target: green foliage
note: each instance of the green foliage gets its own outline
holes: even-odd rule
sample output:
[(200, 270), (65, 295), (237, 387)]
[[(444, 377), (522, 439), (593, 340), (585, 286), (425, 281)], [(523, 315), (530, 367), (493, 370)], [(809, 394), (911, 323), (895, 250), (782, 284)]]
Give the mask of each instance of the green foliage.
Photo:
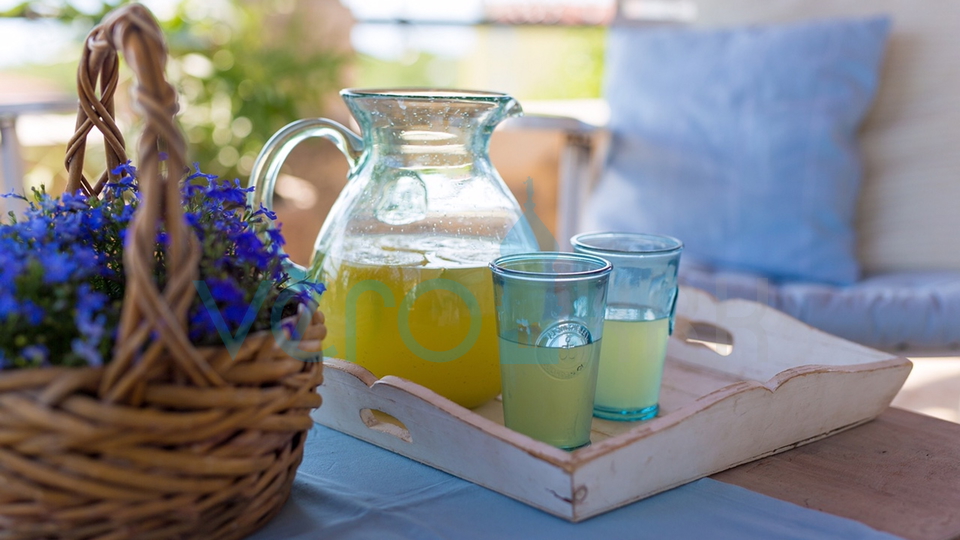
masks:
[[(322, 115), (324, 98), (341, 87), (341, 72), (348, 59), (347, 55), (323, 49), (312, 44), (305, 12), (306, 2), (290, 4), (274, 1), (180, 0), (172, 16), (159, 22), (167, 38), (169, 52), (168, 75), (181, 94), (181, 112), (179, 119), (190, 143), (191, 160), (202, 164), (205, 170), (224, 178), (246, 178), (257, 154), (270, 136), (283, 126), (299, 118)], [(84, 34), (106, 14), (125, 2), (104, 1), (82, 12), (69, 3), (31, 0), (0, 13), (0, 17), (54, 18), (70, 23)]]
[(343, 54), (311, 49), (305, 19), (295, 13), (288, 17), (276, 16), (271, 9), (272, 3), (249, 2), (233, 4), (226, 20), (210, 18), (191, 20), (188, 10), (190, 3), (183, 2), (174, 17), (162, 23), (170, 46), (174, 79), (185, 99), (185, 106), (180, 119), (189, 139), (193, 160), (201, 163), (212, 173), (225, 178), (246, 177), (257, 154), (271, 135), (285, 125), (299, 118), (321, 115), (323, 98), (340, 87), (340, 72), (347, 59)]

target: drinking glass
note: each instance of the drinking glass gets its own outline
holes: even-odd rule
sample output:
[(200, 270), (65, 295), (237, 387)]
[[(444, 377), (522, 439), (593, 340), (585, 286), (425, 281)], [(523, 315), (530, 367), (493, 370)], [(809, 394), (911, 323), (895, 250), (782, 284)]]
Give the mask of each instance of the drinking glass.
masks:
[(659, 409), (659, 396), (668, 337), (672, 333), (677, 292), (677, 272), (683, 244), (675, 238), (650, 234), (605, 232), (576, 235), (571, 240), (575, 253), (589, 254), (604, 258), (613, 265), (608, 302), (606, 307), (605, 342), (601, 355), (594, 411), (595, 416), (606, 419), (630, 421), (645, 420), (655, 417)]
[(612, 265), (601, 258), (573, 253), (539, 252), (499, 257), (491, 265), (499, 343), (503, 409), (505, 425), (514, 430), (563, 449), (570, 450), (589, 444), (608, 283)]

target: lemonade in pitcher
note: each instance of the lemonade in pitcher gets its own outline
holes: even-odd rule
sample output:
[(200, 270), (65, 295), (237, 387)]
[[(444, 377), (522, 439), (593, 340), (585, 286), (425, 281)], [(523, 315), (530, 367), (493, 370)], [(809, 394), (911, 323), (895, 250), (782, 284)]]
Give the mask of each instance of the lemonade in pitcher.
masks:
[(320, 263), (328, 289), (321, 298), (320, 309), (327, 314), (344, 314), (327, 318), (328, 338), (325, 342), (325, 356), (335, 356), (360, 364), (378, 376), (395, 375), (441, 391), (444, 396), (467, 407), (475, 407), (498, 395), (500, 386), (498, 355), (490, 270), (484, 262), (499, 253), (500, 244), (456, 238), (414, 238), (386, 236), (360, 239), (348, 249), (349, 259), (328, 258)]

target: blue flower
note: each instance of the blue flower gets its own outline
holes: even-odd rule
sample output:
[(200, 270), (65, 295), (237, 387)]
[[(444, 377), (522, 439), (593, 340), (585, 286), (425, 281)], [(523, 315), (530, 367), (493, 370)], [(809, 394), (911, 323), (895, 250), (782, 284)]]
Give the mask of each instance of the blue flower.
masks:
[(189, 320), (189, 339), (194, 342), (199, 342), (206, 336), (216, 333), (217, 329), (210, 315), (202, 305), (199, 309), (195, 309), (191, 314)]
[(261, 203), (259, 209), (251, 215), (256, 218), (256, 216), (263, 215), (269, 219), (269, 220), (274, 221), (278, 219), (278, 217), (276, 213), (268, 209)]
[(112, 174), (121, 176), (121, 178), (118, 184), (123, 185), (132, 186), (131, 182), (137, 177), (137, 169), (132, 165), (130, 159), (124, 163), (119, 165), (111, 171)]
[[(117, 307), (124, 292), (123, 255), (121, 247), (140, 201), (136, 170), (128, 161), (111, 171), (119, 178), (109, 184), (104, 199), (88, 198), (76, 193), (53, 197), (37, 189), (21, 220), (0, 225), (0, 323), (12, 331), (0, 333), (0, 369), (14, 365), (44, 365), (52, 359), (67, 364), (102, 365), (104, 352), (111, 348), (119, 318)], [(219, 311), (233, 333), (244, 322), (250, 307), (250, 297), (265, 279), (269, 284), (266, 301), (275, 300), (289, 279), (281, 263), (285, 256), (281, 251), (284, 240), (278, 226), (271, 223), (278, 216), (261, 205), (255, 210), (246, 203), (252, 188), (243, 188), (239, 180), (226, 181), (196, 169), (181, 186), (187, 222), (201, 242), (200, 279), (206, 280)], [(205, 344), (218, 336), (217, 327), (198, 298), (189, 310), (189, 336), (196, 344)], [(323, 285), (304, 284), (294, 298), (313, 309), (316, 296), (324, 291)], [(167, 233), (161, 228), (157, 235), (157, 280), (168, 279), (162, 247), (167, 241)], [(267, 317), (258, 311), (253, 332), (267, 327)], [(29, 347), (22, 347), (22, 336), (28, 338)], [(21, 342), (15, 347), (11, 340), (15, 335)], [(285, 314), (297, 306), (289, 305)]]
[(83, 283), (78, 287), (77, 296), (77, 308), (78, 312), (83, 314), (85, 318), (90, 318), (94, 312), (98, 312), (104, 308), (107, 302), (107, 297), (103, 294), (93, 290), (88, 283)]
[(135, 177), (131, 176), (124, 176), (116, 182), (111, 183), (107, 183), (105, 187), (113, 190), (112, 195), (117, 196), (127, 191), (134, 191), (137, 187)]
[(89, 208), (82, 216), (82, 224), (85, 229), (99, 230), (104, 226), (106, 219), (102, 208), (98, 206), (98, 207)]
[(45, 345), (39, 344), (33, 344), (35, 345), (30, 345), (22, 349), (20, 355), (33, 365), (43, 366), (47, 364), (49, 356), (49, 350)]
[(41, 192), (41, 196), (38, 201), (38, 205), (40, 212), (56, 216), (58, 213), (60, 202), (55, 198), (50, 197)]
[(235, 331), (244, 321), (250, 306), (242, 289), (231, 279), (219, 279), (213, 278), (206, 281), (214, 305), (201, 304), (195, 307), (191, 316), (191, 339), (202, 338), (204, 334), (214, 334), (218, 332), (216, 325), (213, 321), (213, 310), (217, 310), (231, 332)]
[(40, 324), (44, 319), (46, 315), (43, 309), (30, 300), (25, 300), (20, 303), (19, 308), (20, 314), (26, 318), (28, 324), (35, 326)]
[(263, 242), (255, 232), (249, 231), (244, 231), (232, 237), (236, 248), (236, 256), (239, 261), (253, 266), (258, 269), (263, 270), (267, 269), (272, 261), (273, 257), (269, 250), (265, 250)]
[(209, 184), (215, 183), (218, 178), (216, 175), (210, 174), (206, 174), (201, 171), (199, 163), (195, 162), (194, 164), (195, 172), (190, 175), (186, 178), (186, 182), (190, 182), (196, 179), (201, 178), (207, 180)]
[(118, 217), (118, 221), (122, 223), (126, 223), (132, 220), (134, 214), (136, 209), (133, 205), (128, 204), (123, 206), (121, 213)]
[(251, 192), (253, 188), (245, 189), (240, 186), (239, 180), (235, 180), (233, 185), (226, 181), (211, 184), (210, 188), (206, 190), (206, 194), (210, 199), (218, 200), (235, 205), (240, 206), (245, 205), (247, 200), (246, 193)]
[(3, 322), (11, 316), (19, 312), (19, 306), (17, 300), (9, 290), (0, 290), (0, 322)]
[(285, 239), (282, 233), (278, 227), (276, 228), (272, 227), (267, 230), (268, 237), (271, 243), (277, 247), (279, 251), (279, 247), (285, 244)]
[(53, 284), (62, 283), (71, 278), (76, 268), (76, 266), (67, 253), (52, 251), (39, 253), (38, 259), (43, 271), (43, 279), (46, 284)]
[(108, 275), (112, 273), (106, 262), (99, 257), (96, 252), (91, 249), (84, 247), (78, 247), (71, 252), (71, 256), (78, 272), (73, 277), (80, 278), (96, 275)]
[(62, 209), (77, 210), (82, 211), (88, 209), (89, 207), (85, 197), (79, 192), (75, 193), (68, 193), (70, 192), (62, 194), (59, 205)]
[(95, 367), (103, 366), (103, 358), (95, 343), (96, 342), (86, 341), (76, 338), (71, 341), (71, 350), (80, 358), (86, 361), (87, 365)]
[(47, 219), (31, 219), (20, 224), (20, 234), (25, 238), (34, 240), (42, 238), (47, 235), (51, 228), (52, 222)]
[(224, 319), (227, 324), (233, 330), (239, 327), (242, 323), (248, 310), (249, 306), (244, 305), (244, 302), (239, 304), (228, 304), (221, 310)]
[(102, 295), (91, 290), (83, 284), (78, 292), (78, 304), (75, 322), (81, 337), (73, 339), (71, 343), (71, 350), (80, 358), (84, 360), (91, 366), (100, 366), (104, 362), (98, 347), (106, 334), (105, 330), (106, 318), (105, 314), (93, 315), (96, 311), (103, 307), (106, 298)]
[(301, 289), (296, 293), (295, 297), (300, 303), (311, 307), (315, 309), (320, 296), (325, 292), (326, 288), (324, 284), (308, 281), (302, 281), (296, 284), (296, 287)]
[(245, 295), (231, 279), (222, 279), (212, 278), (207, 280), (207, 284), (210, 290), (211, 295), (218, 305), (228, 304), (245, 303)]
[(313, 289), (314, 294), (321, 295), (326, 291), (326, 287), (323, 283), (315, 282), (305, 281), (301, 283), (303, 283), (309, 287)]
[(5, 257), (0, 256), (0, 283), (4, 284), (9, 287), (13, 287), (18, 276), (23, 272), (24, 266), (24, 258), (17, 253), (7, 252), (0, 252), (0, 255), (5, 254), (9, 256)]

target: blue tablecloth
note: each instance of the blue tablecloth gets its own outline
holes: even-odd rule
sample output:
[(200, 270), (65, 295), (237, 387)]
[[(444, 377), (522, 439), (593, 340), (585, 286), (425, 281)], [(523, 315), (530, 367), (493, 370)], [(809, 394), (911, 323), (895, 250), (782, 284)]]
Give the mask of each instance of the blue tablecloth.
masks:
[(255, 540), (312, 539), (430, 540), (439, 539), (619, 539), (794, 539), (891, 540), (898, 537), (869, 528), (858, 522), (812, 510), (710, 479), (703, 479), (576, 524), (569, 523), (504, 496), (322, 426), (316, 426), (309, 434), (304, 461), (298, 472), (291, 498), (276, 519), (250, 538)]

